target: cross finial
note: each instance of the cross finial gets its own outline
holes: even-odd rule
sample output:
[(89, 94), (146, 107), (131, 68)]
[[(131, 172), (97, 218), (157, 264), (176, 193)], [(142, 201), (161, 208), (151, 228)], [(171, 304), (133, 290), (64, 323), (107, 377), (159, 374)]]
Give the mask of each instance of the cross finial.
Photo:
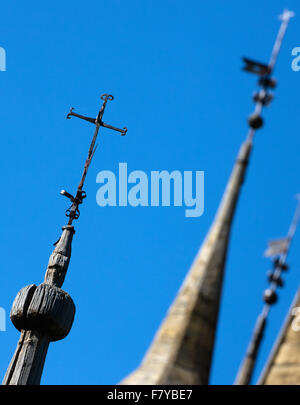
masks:
[(102, 120), (106, 105), (108, 100), (112, 100), (115, 98), (109, 94), (102, 94), (100, 98), (104, 101), (100, 109), (96, 118), (87, 117), (73, 112), (74, 108), (72, 107), (67, 115), (66, 119), (70, 119), (72, 115), (73, 116), (83, 119), (96, 125), (94, 135), (89, 148), (88, 156), (85, 163), (83, 173), (79, 184), (77, 190), (76, 197), (72, 196), (71, 194), (64, 190), (61, 191), (61, 194), (69, 198), (72, 203), (71, 207), (65, 212), (69, 219), (68, 225), (72, 225), (72, 221), (78, 218), (80, 214), (78, 206), (82, 204), (83, 200), (86, 196), (86, 193), (82, 190), (89, 166), (94, 155), (97, 145), (95, 145), (99, 129), (101, 126), (121, 133), (122, 137), (126, 134), (127, 130), (126, 126), (122, 129), (112, 126), (103, 122)]
[(100, 126), (120, 132), (123, 137), (126, 134), (127, 130), (126, 126), (122, 129), (106, 124), (102, 121), (102, 119), (105, 109), (108, 100), (113, 100), (114, 98), (112, 95), (108, 94), (102, 94), (100, 98), (102, 99), (100, 100), (104, 100), (102, 105), (96, 118), (92, 118), (81, 115), (73, 112), (74, 108), (72, 106), (70, 109), (69, 113), (68, 113), (66, 118), (69, 119), (73, 116), (83, 119), (96, 125)]

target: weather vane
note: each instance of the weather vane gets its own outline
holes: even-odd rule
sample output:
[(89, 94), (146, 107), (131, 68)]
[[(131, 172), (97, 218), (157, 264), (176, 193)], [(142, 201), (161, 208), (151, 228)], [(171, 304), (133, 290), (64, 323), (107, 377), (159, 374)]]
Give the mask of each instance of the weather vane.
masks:
[[(275, 242), (271, 242), (270, 248), (273, 252), (284, 247), (285, 251), (278, 257), (274, 261), (274, 271), (269, 273), (270, 288), (264, 291), (264, 297), (265, 305), (262, 312), (259, 316), (249, 345), (245, 357), (239, 370), (235, 382), (236, 385), (246, 385), (250, 383), (253, 373), (255, 364), (265, 328), (268, 313), (271, 305), (276, 302), (277, 298), (276, 291), (277, 286), (282, 286), (283, 282), (280, 276), (281, 272), (288, 268), (285, 262), (287, 253), (297, 225), (299, 218), (299, 204), (289, 232), (288, 237), (283, 240)], [(249, 124), (250, 128), (248, 138), (251, 142), (255, 131), (263, 125), (263, 121), (261, 114), (263, 107), (268, 105), (272, 101), (273, 95), (268, 90), (276, 88), (276, 82), (272, 75), (285, 33), (290, 19), (294, 16), (294, 12), (285, 9), (279, 17), (281, 23), (272, 51), (270, 60), (268, 64), (261, 63), (247, 58), (242, 58), (245, 63), (243, 70), (255, 74), (259, 76), (258, 84), (261, 88), (260, 91), (255, 93), (253, 99), (256, 104), (254, 113), (249, 118)], [(266, 253), (270, 254), (270, 250)]]
[(288, 270), (288, 266), (286, 261), (290, 246), (296, 230), (300, 217), (300, 194), (297, 195), (298, 202), (296, 210), (287, 235), (285, 238), (270, 241), (268, 249), (264, 252), (266, 257), (273, 257), (273, 270), (268, 271), (267, 275), (270, 286), (264, 291), (263, 298), (265, 303), (261, 313), (258, 317), (248, 349), (237, 376), (235, 383), (237, 385), (246, 385), (250, 384), (253, 374), (256, 361), (266, 325), (267, 319), (271, 306), (277, 302), (277, 295), (276, 291), (278, 287), (282, 287), (284, 283), (281, 277), (281, 273)]
[(274, 89), (276, 86), (276, 80), (272, 76), (275, 65), (281, 46), (290, 18), (294, 17), (294, 12), (287, 10), (285, 10), (279, 17), (282, 22), (279, 29), (272, 51), (270, 60), (268, 64), (261, 63), (248, 58), (242, 58), (245, 64), (242, 70), (255, 74), (259, 76), (258, 84), (261, 89), (253, 95), (253, 99), (256, 104), (254, 113), (249, 118), (249, 124), (250, 128), (248, 137), (251, 141), (255, 130), (261, 128), (263, 124), (263, 120), (261, 114), (263, 107), (269, 105), (273, 99), (273, 95), (269, 92), (269, 88)]
[(96, 149), (95, 145), (100, 126), (117, 131), (125, 136), (127, 128), (121, 129), (105, 124), (102, 120), (107, 101), (113, 99), (112, 95), (102, 94), (103, 105), (95, 119), (87, 117), (74, 113), (72, 107), (66, 118), (73, 116), (81, 118), (95, 124), (96, 128), (89, 149), (83, 172), (75, 197), (63, 189), (60, 193), (70, 199), (72, 204), (65, 214), (69, 217), (68, 224), (62, 228), (62, 235), (55, 244), (55, 248), (50, 257), (43, 283), (39, 285), (31, 284), (21, 289), (14, 300), (10, 315), (11, 320), (14, 325), (21, 333), (17, 348), (4, 377), (3, 385), (38, 385), (40, 381), (48, 348), (50, 342), (60, 340), (67, 336), (72, 326), (75, 314), (75, 305), (70, 295), (61, 289), (70, 261), (72, 240), (75, 232), (72, 222), (80, 216), (79, 207), (86, 195), (83, 187), (88, 170)]

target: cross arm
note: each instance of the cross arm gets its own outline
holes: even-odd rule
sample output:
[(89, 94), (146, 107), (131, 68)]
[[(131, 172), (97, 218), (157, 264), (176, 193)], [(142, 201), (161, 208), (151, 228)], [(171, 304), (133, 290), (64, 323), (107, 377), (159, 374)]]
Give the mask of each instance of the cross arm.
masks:
[(100, 125), (106, 128), (114, 130), (120, 132), (123, 137), (126, 134), (127, 130), (127, 128), (125, 127), (122, 129), (112, 126), (103, 122), (101, 122)]
[(73, 112), (74, 108), (72, 107), (67, 115), (67, 117), (65, 118), (70, 119), (72, 115), (73, 116), (83, 119), (94, 124), (96, 123), (96, 119), (84, 116)]
[(81, 115), (73, 112), (74, 108), (72, 107), (67, 115), (67, 117), (65, 118), (70, 119), (72, 115), (73, 116), (83, 119), (94, 124), (97, 124), (104, 127), (121, 133), (122, 137), (123, 136), (126, 134), (127, 130), (126, 126), (122, 129), (115, 127), (105, 123), (100, 118), (100, 122), (98, 116), (96, 119)]

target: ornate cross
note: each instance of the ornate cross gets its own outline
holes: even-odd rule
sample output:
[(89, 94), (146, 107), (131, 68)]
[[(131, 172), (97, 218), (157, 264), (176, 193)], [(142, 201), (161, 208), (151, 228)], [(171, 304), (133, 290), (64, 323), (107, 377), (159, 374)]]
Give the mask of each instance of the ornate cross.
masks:
[(72, 204), (70, 208), (65, 212), (69, 219), (68, 225), (72, 225), (73, 220), (78, 218), (80, 214), (78, 207), (86, 196), (86, 193), (82, 190), (89, 166), (95, 152), (97, 145), (95, 145), (98, 133), (100, 126), (120, 132), (123, 137), (127, 133), (127, 128), (125, 127), (121, 129), (104, 123), (102, 120), (106, 105), (108, 100), (113, 100), (113, 96), (106, 94), (102, 94), (100, 99), (104, 100), (101, 108), (96, 118), (92, 118), (81, 115), (73, 112), (74, 108), (71, 108), (66, 118), (69, 119), (73, 116), (80, 118), (92, 123), (96, 126), (95, 130), (94, 135), (91, 142), (88, 154), (84, 167), (83, 173), (79, 184), (77, 190), (76, 196), (74, 197), (69, 193), (64, 190), (61, 191), (61, 194), (65, 196), (71, 200)]

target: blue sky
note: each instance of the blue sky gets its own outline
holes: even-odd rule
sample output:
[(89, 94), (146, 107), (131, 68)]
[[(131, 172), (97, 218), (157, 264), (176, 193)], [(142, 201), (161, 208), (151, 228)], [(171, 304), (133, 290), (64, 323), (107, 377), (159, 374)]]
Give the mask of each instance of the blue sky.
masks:
[[(278, 16), (285, 7), (294, 10), (297, 16), (290, 23), (275, 72), (278, 82), (274, 103), (264, 111), (265, 127), (256, 134), (254, 150), (234, 221), (228, 257), (211, 379), (211, 384), (232, 384), (262, 304), (262, 293), (267, 284), (265, 274), (271, 264), (263, 255), (268, 239), (285, 236), (296, 204), (294, 196), (299, 190), (299, 153), (300, 141), (298, 133), (300, 74), (291, 69), (292, 49), (300, 44), (300, 7), (297, 1), (222, 1), (130, 0), (17, 2), (13, 0), (1, 5), (0, 46), (6, 49), (7, 70), (0, 73), (1, 95), (1, 152), (0, 164), (2, 188), (1, 209), (1, 262), (0, 305), (9, 313), (12, 302), (19, 289), (29, 284), (42, 282), (49, 256), (66, 220), (64, 213), (69, 204), (58, 192), (63, 188), (75, 193), (93, 131), (92, 125), (82, 121), (64, 119), (71, 105), (80, 113), (95, 117), (100, 105), (99, 95), (108, 91), (116, 97), (107, 107), (104, 120), (112, 125), (129, 127), (126, 138), (102, 129), (99, 145), (86, 182), (87, 197), (81, 210), (81, 217), (75, 224), (76, 231), (71, 262), (63, 288), (72, 296), (77, 310), (73, 327), (67, 338), (50, 345), (42, 380), (42, 384), (116, 384), (138, 366), (194, 258), (215, 214), (239, 147), (247, 132), (247, 117), (253, 110), (252, 95), (257, 79), (241, 70), (241, 55), (267, 62), (279, 27)], [(186, 218), (183, 207), (99, 207), (96, 203), (96, 174), (103, 169), (117, 172), (119, 162), (127, 162), (129, 171), (142, 170), (149, 174), (151, 170), (203, 170), (205, 174), (205, 211), (200, 218)], [(256, 372), (258, 376), (298, 286), (300, 261), (298, 232), (295, 237), (289, 258), (292, 270), (285, 275), (286, 285), (280, 292), (280, 300), (272, 310)], [(7, 318), (7, 332), (0, 332), (0, 369), (3, 376), (17, 343), (19, 334)]]

